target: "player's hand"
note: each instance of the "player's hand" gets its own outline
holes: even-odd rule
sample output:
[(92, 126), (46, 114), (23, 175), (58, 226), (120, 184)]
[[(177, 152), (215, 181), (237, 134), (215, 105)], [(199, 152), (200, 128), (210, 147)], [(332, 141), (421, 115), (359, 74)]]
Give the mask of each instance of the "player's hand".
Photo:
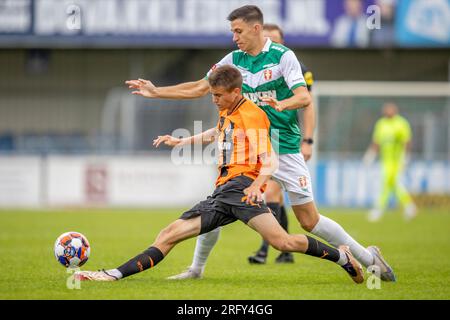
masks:
[(137, 89), (134, 91), (132, 91), (132, 94), (139, 95), (149, 98), (158, 98), (157, 89), (155, 86), (151, 81), (142, 79), (137, 79), (139, 80), (129, 80), (124, 82), (129, 86), (130, 89)]
[(255, 186), (253, 184), (251, 185), (243, 191), (246, 196), (247, 196), (246, 201), (247, 204), (253, 204), (264, 201), (263, 200), (262, 195), (260, 188), (261, 187)]
[(153, 141), (153, 146), (155, 146), (157, 148), (162, 143), (171, 147), (174, 147), (181, 143), (181, 139), (168, 135), (163, 135), (165, 136), (159, 136), (155, 139)]
[(284, 108), (282, 104), (276, 99), (272, 97), (271, 97), (266, 96), (261, 98), (261, 101), (266, 103), (276, 110), (280, 112), (284, 110)]
[(369, 148), (365, 153), (363, 157), (362, 161), (365, 166), (371, 166), (374, 162), (376, 158), (376, 152), (371, 148)]
[(307, 161), (311, 158), (312, 154), (312, 145), (307, 143), (302, 143), (301, 150), (302, 155), (303, 155), (305, 161)]
[(411, 160), (411, 156), (410, 152), (405, 152), (403, 163), (403, 166), (406, 166), (404, 167), (408, 166)]

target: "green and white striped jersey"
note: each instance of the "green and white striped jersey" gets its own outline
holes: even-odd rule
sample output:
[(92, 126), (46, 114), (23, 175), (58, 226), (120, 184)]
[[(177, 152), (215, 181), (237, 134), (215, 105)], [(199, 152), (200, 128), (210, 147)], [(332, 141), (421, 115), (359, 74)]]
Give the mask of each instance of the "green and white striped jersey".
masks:
[(270, 96), (275, 98), (280, 101), (293, 96), (292, 90), (300, 86), (306, 86), (299, 61), (295, 55), (291, 50), (284, 46), (267, 39), (263, 50), (256, 56), (252, 56), (240, 50), (235, 50), (227, 55), (210, 69), (206, 77), (216, 68), (223, 65), (233, 65), (239, 69), (243, 77), (243, 93), (245, 97), (251, 100), (266, 112), (271, 124), (271, 134), (273, 146), (280, 154), (285, 154), (298, 153), (300, 149), (300, 143), (302, 136), (299, 126), (297, 110), (287, 110), (279, 112), (260, 100), (264, 96)]

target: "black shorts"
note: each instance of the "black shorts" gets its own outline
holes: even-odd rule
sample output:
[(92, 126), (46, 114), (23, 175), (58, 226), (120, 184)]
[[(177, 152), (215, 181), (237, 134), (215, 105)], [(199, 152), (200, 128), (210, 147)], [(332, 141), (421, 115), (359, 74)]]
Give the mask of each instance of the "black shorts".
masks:
[(181, 215), (180, 219), (187, 220), (201, 215), (201, 229), (200, 234), (206, 233), (217, 228), (239, 220), (247, 224), (250, 219), (261, 214), (271, 212), (271, 211), (264, 202), (259, 202), (252, 205), (246, 203), (243, 190), (250, 186), (253, 181), (251, 178), (242, 175), (229, 180), (216, 188), (211, 196), (208, 196), (206, 200), (200, 202), (192, 208)]

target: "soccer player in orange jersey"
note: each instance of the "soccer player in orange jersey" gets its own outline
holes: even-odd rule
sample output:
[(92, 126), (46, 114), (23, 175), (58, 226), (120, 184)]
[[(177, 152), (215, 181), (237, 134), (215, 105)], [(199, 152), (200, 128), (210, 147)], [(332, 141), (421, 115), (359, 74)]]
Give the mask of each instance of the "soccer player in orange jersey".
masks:
[[(269, 135), (269, 120), (264, 111), (242, 95), (242, 75), (234, 66), (225, 65), (214, 70), (209, 76), (208, 81), (214, 104), (219, 108), (219, 119), (217, 127), (188, 139), (189, 142), (200, 142), (214, 138), (218, 140), (219, 149), (218, 176), (213, 194), (182, 214), (181, 217), (162, 230), (150, 247), (141, 253), (115, 269), (96, 271), (77, 271), (74, 278), (81, 280), (102, 281), (115, 281), (153, 267), (166, 257), (173, 247), (184, 240), (206, 233), (219, 227), (240, 220), (256, 231), (279, 251), (303, 253), (334, 262), (342, 267), (357, 284), (364, 281), (362, 267), (352, 255), (348, 246), (341, 246), (337, 249), (329, 246), (311, 237), (299, 234), (291, 236), (282, 228), (268, 207), (262, 200), (262, 194), (265, 184), (277, 168), (277, 158), (272, 150)], [(157, 146), (163, 143), (169, 144), (175, 141), (173, 137), (161, 136), (154, 141)], [(182, 143), (180, 139), (177, 144)]]
[[(140, 79), (126, 81), (133, 94), (149, 98), (178, 99), (192, 99), (206, 95), (209, 89), (208, 78), (215, 68), (226, 65), (235, 65), (243, 76), (242, 94), (259, 106), (267, 115), (270, 121), (271, 138), (276, 152), (279, 156), (279, 167), (272, 177), (280, 182), (287, 193), (294, 213), (302, 228), (334, 246), (348, 245), (357, 260), (368, 268), (374, 264), (380, 271), (380, 278), (385, 281), (395, 281), (396, 277), (393, 270), (383, 257), (378, 247), (374, 246), (364, 247), (357, 241), (335, 221), (321, 214), (315, 205), (310, 174), (304, 158), (299, 148), (302, 136), (298, 121), (297, 109), (304, 108), (309, 110), (309, 116), (313, 115), (313, 106), (297, 57), (289, 48), (265, 38), (263, 32), (264, 18), (261, 10), (255, 5), (246, 5), (232, 11), (228, 16), (233, 37), (238, 49), (231, 52), (211, 68), (204, 78), (197, 81), (181, 83), (173, 86), (157, 87), (149, 80)], [(218, 228), (198, 237), (193, 263), (187, 271), (172, 277), (174, 279), (201, 278), (208, 257), (217, 240), (220, 229)], [(307, 117), (305, 112), (304, 123), (313, 128), (315, 120)]]

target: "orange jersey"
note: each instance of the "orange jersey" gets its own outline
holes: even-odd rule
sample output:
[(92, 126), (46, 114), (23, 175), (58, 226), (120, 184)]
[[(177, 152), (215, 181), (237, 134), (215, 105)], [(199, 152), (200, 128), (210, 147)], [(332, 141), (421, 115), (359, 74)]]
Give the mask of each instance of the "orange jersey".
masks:
[(270, 122), (265, 112), (255, 104), (243, 97), (230, 115), (227, 110), (219, 113), (220, 118), (217, 127), (219, 133), (218, 142), (219, 156), (218, 163), (219, 175), (216, 181), (216, 187), (237, 176), (242, 175), (255, 179), (259, 174), (262, 164), (259, 156), (265, 153), (270, 155), (271, 147), (269, 133)]

